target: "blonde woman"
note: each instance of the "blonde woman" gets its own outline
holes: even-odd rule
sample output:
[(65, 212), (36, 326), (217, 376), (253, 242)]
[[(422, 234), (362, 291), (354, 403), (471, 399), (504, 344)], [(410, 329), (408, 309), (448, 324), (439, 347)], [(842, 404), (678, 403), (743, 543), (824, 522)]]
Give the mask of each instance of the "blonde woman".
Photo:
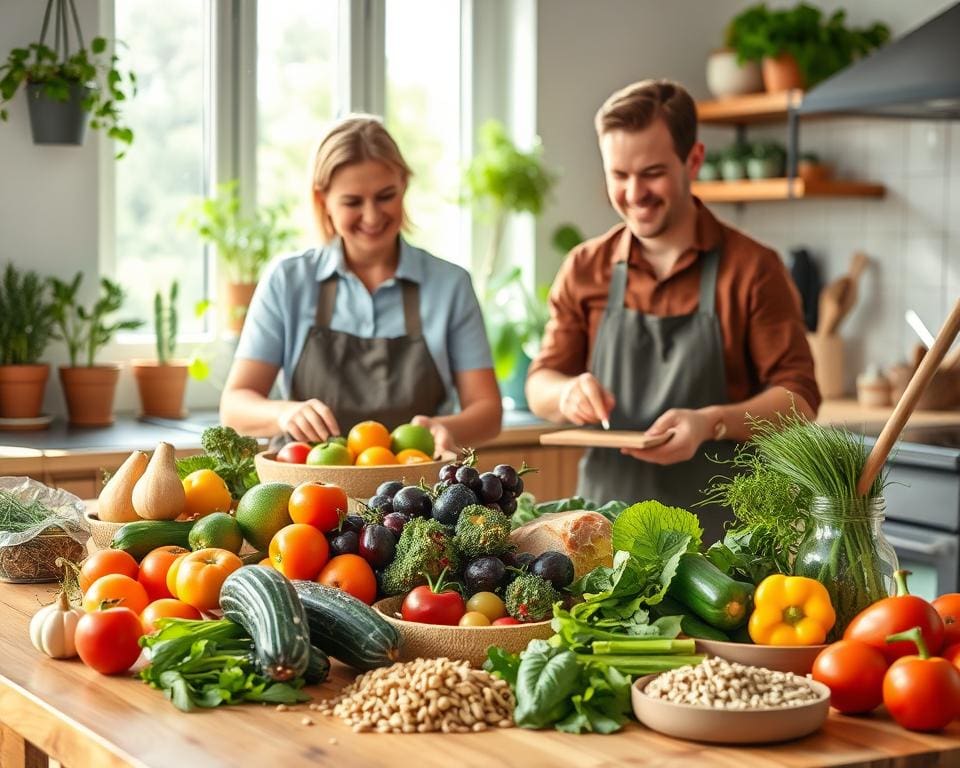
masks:
[[(248, 435), (283, 436), (310, 443), (347, 433), (354, 424), (372, 418), (391, 428), (410, 421), (430, 428), (439, 451), (479, 443), (500, 433), (501, 402), (481, 313), (468, 272), (409, 244), (401, 235), (406, 219), (404, 199), (411, 172), (392, 137), (376, 116), (354, 115), (335, 123), (320, 142), (312, 166), (312, 202), (323, 246), (275, 260), (259, 283), (250, 306), (220, 404), (221, 421)], [(267, 396), (280, 372), (283, 400), (271, 400)]]

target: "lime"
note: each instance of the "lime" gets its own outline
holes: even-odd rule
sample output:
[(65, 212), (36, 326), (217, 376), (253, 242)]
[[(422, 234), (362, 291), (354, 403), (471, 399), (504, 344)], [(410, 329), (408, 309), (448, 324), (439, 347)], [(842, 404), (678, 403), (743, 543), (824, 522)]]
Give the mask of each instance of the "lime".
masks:
[(391, 434), (391, 450), (394, 454), (398, 454), (402, 451), (412, 449), (417, 450), (430, 457), (434, 457), (435, 444), (432, 434), (429, 429), (423, 426), (408, 423), (396, 427)]
[(306, 457), (306, 465), (353, 465), (353, 460), (347, 447), (338, 443), (329, 442), (315, 446)]
[(282, 528), (292, 523), (288, 510), (288, 502), (294, 487), (286, 483), (273, 482), (258, 484), (249, 489), (240, 499), (236, 512), (236, 518), (245, 539), (258, 551), (266, 551), (274, 534)]
[(243, 535), (239, 524), (233, 516), (223, 512), (215, 512), (201, 518), (195, 522), (188, 535), (188, 542), (193, 551), (209, 548), (219, 548), (238, 554), (243, 544)]

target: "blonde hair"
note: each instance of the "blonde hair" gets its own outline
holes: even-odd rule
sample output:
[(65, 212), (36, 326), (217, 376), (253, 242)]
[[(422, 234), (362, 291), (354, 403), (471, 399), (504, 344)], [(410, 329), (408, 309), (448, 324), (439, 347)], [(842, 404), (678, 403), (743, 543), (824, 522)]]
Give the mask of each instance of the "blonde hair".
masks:
[(644, 130), (658, 118), (663, 119), (671, 135), (676, 153), (684, 162), (697, 140), (697, 116), (695, 103), (687, 91), (678, 83), (668, 80), (644, 80), (632, 84), (612, 94), (602, 105), (595, 116), (595, 127), (599, 137), (614, 130), (622, 130), (630, 132)]
[[(326, 194), (336, 172), (345, 166), (372, 160), (383, 163), (396, 169), (399, 173), (405, 188), (412, 174), (395, 141), (386, 129), (378, 116), (364, 114), (351, 114), (335, 123), (320, 140), (314, 155), (311, 172), (311, 194), (317, 227), (322, 238), (326, 243), (336, 235), (324, 201), (316, 195), (317, 191)], [(404, 208), (403, 215), (403, 225), (405, 229), (408, 219)]]

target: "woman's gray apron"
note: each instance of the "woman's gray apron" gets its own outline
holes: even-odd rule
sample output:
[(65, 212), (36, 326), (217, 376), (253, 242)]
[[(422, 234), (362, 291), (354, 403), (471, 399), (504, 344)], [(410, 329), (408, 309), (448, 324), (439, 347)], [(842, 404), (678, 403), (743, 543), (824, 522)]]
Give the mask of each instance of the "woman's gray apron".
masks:
[[(715, 305), (719, 250), (701, 254), (699, 309), (691, 315), (657, 317), (626, 308), (624, 302), (628, 270), (627, 260), (614, 263), (606, 310), (599, 329), (593, 354), (592, 373), (615, 396), (616, 404), (609, 418), (611, 429), (645, 430), (670, 407), (694, 409), (727, 402), (722, 336)], [(735, 446), (731, 441), (708, 441), (690, 461), (664, 466), (641, 461), (620, 453), (618, 449), (589, 448), (580, 464), (578, 494), (599, 503), (616, 499), (630, 503), (650, 499), (689, 509), (699, 515), (705, 534), (705, 543), (722, 539), (724, 522), (731, 518), (728, 511), (718, 506), (693, 507), (714, 475), (729, 473), (729, 469), (707, 458), (731, 459)]]
[(447, 397), (446, 388), (423, 336), (419, 304), (419, 286), (415, 282), (401, 280), (406, 335), (392, 338), (366, 338), (330, 329), (339, 278), (335, 275), (319, 284), (315, 325), (310, 329), (294, 371), (291, 383), (291, 397), (296, 400), (319, 399), (331, 408), (344, 434), (355, 424), (367, 420), (378, 420), (389, 429), (408, 422), (418, 414), (435, 415)]

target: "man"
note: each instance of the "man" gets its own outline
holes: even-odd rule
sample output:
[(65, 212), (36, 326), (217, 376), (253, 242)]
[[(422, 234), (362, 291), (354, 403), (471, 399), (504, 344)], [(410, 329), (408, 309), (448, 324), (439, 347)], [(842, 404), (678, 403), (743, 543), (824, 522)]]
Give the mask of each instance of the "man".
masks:
[[(550, 294), (551, 315), (540, 352), (530, 369), (525, 391), (533, 413), (550, 420), (671, 435), (667, 443), (643, 450), (588, 449), (580, 468), (578, 494), (596, 501), (657, 499), (667, 504), (688, 507), (701, 499), (711, 477), (724, 470), (712, 458), (730, 458), (736, 443), (750, 437), (749, 417), (769, 419), (794, 411), (813, 419), (820, 402), (797, 294), (777, 254), (719, 221), (690, 191), (704, 157), (704, 145), (698, 142), (695, 103), (679, 83), (646, 80), (617, 91), (602, 105), (595, 118), (609, 201), (624, 223), (572, 250), (561, 267)], [(709, 541), (722, 537), (723, 512), (713, 509), (700, 514)]]

